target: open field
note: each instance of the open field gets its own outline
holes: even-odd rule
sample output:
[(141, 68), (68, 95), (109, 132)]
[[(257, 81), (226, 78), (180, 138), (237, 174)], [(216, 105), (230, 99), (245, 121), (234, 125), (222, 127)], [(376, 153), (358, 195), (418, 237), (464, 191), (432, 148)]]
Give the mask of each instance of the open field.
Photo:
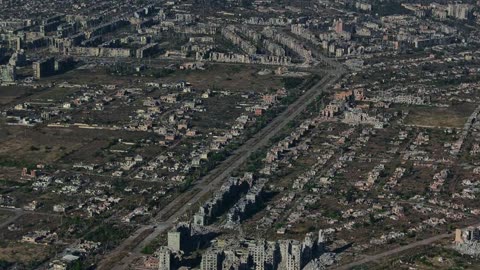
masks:
[(12, 215), (13, 214), (7, 211), (0, 210), (0, 223), (7, 221)]
[(51, 256), (54, 252), (53, 248), (48, 246), (34, 244), (22, 243), (17, 243), (12, 241), (5, 243), (6, 242), (1, 243), (0, 248), (0, 262), (13, 263), (17, 263), (26, 267), (23, 269), (31, 269)]
[(16, 98), (26, 94), (32, 92), (32, 89), (26, 87), (18, 86), (0, 86), (0, 105), (6, 104), (12, 101)]
[(79, 91), (79, 88), (69, 88), (53, 87), (51, 88), (47, 88), (41, 91), (32, 94), (31, 99), (35, 101), (37, 100), (42, 101), (63, 101), (67, 100), (67, 96), (76, 92)]
[(283, 87), (282, 78), (274, 75), (266, 75), (262, 76), (257, 74), (261, 69), (260, 67), (241, 65), (209, 65), (207, 69), (202, 71), (177, 71), (167, 78), (168, 81), (172, 81), (185, 80), (191, 83), (196, 87), (200, 89), (216, 89), (236, 90), (247, 91), (255, 91), (253, 90), (263, 91), (270, 88), (276, 88)]
[(467, 119), (473, 111), (475, 107), (474, 104), (463, 104), (461, 105), (454, 105), (450, 107), (445, 108), (433, 107), (428, 107), (420, 106), (410, 109), (410, 112), (405, 122), (406, 124), (411, 125), (426, 127), (460, 128), (463, 127)]
[(48, 82), (68, 81), (71, 84), (113, 84), (134, 85), (139, 86), (138, 83), (155, 81), (162, 82), (171, 82), (186, 81), (191, 83), (196, 89), (220, 89), (245, 91), (264, 90), (271, 88), (283, 87), (282, 77), (271, 75), (263, 75), (263, 76), (256, 74), (263, 68), (254, 66), (242, 65), (230, 65), (208, 64), (205, 70), (176, 70), (161, 76), (147, 76), (153, 73), (160, 72), (165, 69), (157, 68), (152, 68), (138, 74), (125, 75), (119, 76), (111, 74), (106, 68), (100, 67), (89, 69), (78, 69), (62, 74), (49, 77), (44, 80)]
[[(79, 141), (73, 140), (72, 134), (66, 130), (55, 130), (51, 131), (39, 129), (28, 129), (24, 127), (12, 126), (1, 126), (7, 133), (0, 142), (0, 160), (11, 162), (19, 165), (18, 167), (34, 163), (42, 162), (47, 164), (56, 161), (66, 154), (80, 147), (81, 143)], [(17, 167), (15, 166), (7, 166), (10, 167)]]

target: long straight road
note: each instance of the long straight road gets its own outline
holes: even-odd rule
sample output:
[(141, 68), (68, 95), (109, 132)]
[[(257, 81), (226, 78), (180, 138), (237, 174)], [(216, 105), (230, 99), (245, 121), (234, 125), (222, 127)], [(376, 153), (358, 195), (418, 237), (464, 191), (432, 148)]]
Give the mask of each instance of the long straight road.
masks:
[(451, 234), (445, 233), (412, 243), (408, 245), (403, 246), (396, 248), (377, 254), (369, 256), (365, 256), (364, 258), (354, 262), (340, 266), (331, 268), (337, 270), (346, 270), (372, 262), (397, 254), (407, 250), (422, 246), (425, 246), (446, 238), (451, 237)]
[[(327, 72), (322, 79), (308, 90), (284, 111), (259, 132), (252, 137), (218, 166), (207, 175), (195, 183), (190, 189), (196, 191), (193, 195), (188, 192), (184, 193), (179, 196), (160, 211), (155, 218), (158, 222), (156, 228), (152, 226), (141, 226), (132, 236), (128, 238), (116, 249), (100, 263), (98, 269), (125, 269), (132, 261), (140, 256), (139, 252), (149, 243), (173, 225), (179, 217), (183, 215), (204, 196), (218, 188), (221, 184), (233, 171), (241, 166), (249, 157), (254, 152), (260, 149), (268, 144), (269, 140), (282, 130), (288, 123), (298, 116), (320, 95), (343, 75), (343, 71), (337, 70), (331, 72)], [(166, 214), (174, 212), (170, 217)]]
[[(331, 268), (337, 270), (347, 270), (357, 266), (364, 265), (364, 264), (380, 260), (381, 259), (395, 255), (407, 250), (412, 249), (417, 247), (429, 245), (446, 238), (453, 237), (453, 233), (444, 233), (432, 237), (414, 242), (410, 244), (389, 250), (384, 252), (369, 256), (364, 256), (364, 258), (350, 263)], [(480, 223), (476, 223), (466, 227), (480, 227)]]

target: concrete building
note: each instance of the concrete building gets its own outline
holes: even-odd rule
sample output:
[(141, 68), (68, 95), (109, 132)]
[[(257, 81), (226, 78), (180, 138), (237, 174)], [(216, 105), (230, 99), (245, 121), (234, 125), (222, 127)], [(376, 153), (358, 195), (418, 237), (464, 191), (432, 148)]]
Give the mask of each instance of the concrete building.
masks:
[(16, 66), (20, 67), (25, 66), (26, 62), (26, 57), (23, 49), (12, 54), (11, 59), (10, 57), (9, 62), (8, 64), (12, 66)]
[(136, 58), (144, 58), (152, 55), (158, 52), (158, 44), (156, 43), (150, 43), (152, 44), (148, 44), (136, 50)]
[(7, 83), (14, 82), (16, 79), (16, 71), (15, 66), (7, 65), (3, 65), (1, 66), (0, 67), (0, 83)]
[(194, 225), (190, 223), (179, 223), (172, 231), (168, 232), (168, 246), (173, 252), (177, 252), (181, 251), (185, 253), (188, 253), (206, 245), (211, 239), (215, 233), (198, 226)]
[(53, 57), (37, 61), (33, 63), (33, 67), (34, 77), (36, 79), (40, 79), (43, 77), (48, 76), (54, 74), (55, 70), (55, 59)]
[(343, 32), (344, 30), (343, 20), (341, 19), (337, 19), (339, 20), (334, 20), (334, 28), (335, 32), (339, 34)]
[(457, 18), (455, 19), (465, 20), (469, 19), (471, 14), (472, 8), (472, 6), (465, 4), (449, 4), (447, 10), (449, 18), (450, 17)]
[(167, 240), (168, 242), (168, 247), (176, 251), (180, 251), (182, 246), (181, 247), (182, 233), (178, 231), (170, 231), (172, 232), (168, 232)]
[(460, 244), (462, 244), (468, 242), (480, 241), (480, 229), (477, 227), (467, 227), (469, 228), (461, 229), (456, 229), (455, 234), (455, 243)]
[(249, 245), (248, 250), (251, 261), (253, 265), (253, 269), (258, 270), (272, 270), (277, 269), (280, 257), (278, 244), (275, 242), (269, 242), (262, 240), (263, 241), (258, 241)]
[(169, 248), (165, 247), (163, 247), (159, 249), (156, 254), (159, 260), (159, 265), (158, 269), (161, 270), (168, 270), (173, 269), (173, 256), (172, 252)]
[(222, 270), (222, 266), (223, 252), (221, 251), (213, 250), (209, 250), (202, 256), (201, 265), (201, 270)]
[(303, 266), (302, 253), (302, 245), (299, 241), (293, 240), (285, 240), (280, 242), (280, 251), (281, 261), (278, 269), (293, 270), (301, 270)]

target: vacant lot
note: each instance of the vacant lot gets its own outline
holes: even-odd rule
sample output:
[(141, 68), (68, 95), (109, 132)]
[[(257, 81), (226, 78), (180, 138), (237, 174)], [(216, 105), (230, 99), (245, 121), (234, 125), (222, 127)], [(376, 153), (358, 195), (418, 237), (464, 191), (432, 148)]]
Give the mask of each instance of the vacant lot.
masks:
[(55, 252), (52, 247), (41, 245), (22, 243), (17, 243), (12, 241), (5, 244), (4, 242), (0, 247), (0, 261), (11, 263), (17, 263), (26, 267), (22, 269), (34, 269), (37, 265), (45, 260)]
[(67, 130), (52, 130), (36, 128), (30, 128), (15, 126), (7, 126), (0, 124), (0, 128), (4, 129), (5, 133), (0, 142), (0, 164), (9, 167), (22, 167), (33, 163), (34, 164), (41, 162), (49, 164), (57, 160), (67, 153), (79, 148), (82, 144), (78, 140), (74, 140), (73, 134)]
[(6, 104), (10, 102), (11, 102), (17, 98), (27, 94), (33, 91), (34, 90), (26, 87), (16, 86), (1, 86), (0, 89), (0, 105)]
[(244, 65), (222, 65), (216, 64), (214, 65), (209, 65), (207, 69), (202, 71), (177, 71), (165, 79), (169, 81), (174, 81), (185, 80), (191, 83), (195, 88), (204, 89), (213, 88), (229, 90), (246, 91), (264, 91), (270, 88), (276, 88), (283, 87), (283, 85), (281, 77), (270, 75), (265, 75), (263, 76), (256, 74), (262, 69), (257, 67)]
[(411, 107), (410, 112), (406, 120), (406, 124), (424, 127), (433, 127), (456, 128), (462, 128), (464, 125), (467, 119), (473, 111), (475, 107), (473, 104), (464, 104), (460, 105), (456, 105), (449, 107), (445, 108), (429, 107), (420, 106), (416, 107)]
[(156, 73), (162, 73), (163, 68), (149, 68), (139, 74), (125, 74), (122, 76), (113, 75), (104, 67), (92, 67), (85, 69), (78, 69), (62, 74), (53, 76), (43, 79), (44, 82), (60, 82), (65, 81), (71, 84), (114, 84), (128, 86), (142, 87), (144, 82), (169, 82), (188, 81), (197, 89), (219, 89), (243, 91), (264, 90), (271, 88), (283, 87), (282, 78), (273, 74), (261, 76), (257, 74), (262, 68), (249, 65), (221, 64), (208, 64), (205, 70), (176, 70), (172, 72), (168, 72), (158, 78), (149, 75)]
[(12, 213), (7, 211), (0, 210), (0, 223), (7, 221), (12, 215)]

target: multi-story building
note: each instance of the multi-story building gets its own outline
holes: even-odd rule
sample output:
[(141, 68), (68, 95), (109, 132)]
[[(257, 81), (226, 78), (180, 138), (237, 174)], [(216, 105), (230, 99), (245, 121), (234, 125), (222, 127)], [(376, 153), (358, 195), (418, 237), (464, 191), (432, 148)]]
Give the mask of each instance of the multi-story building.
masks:
[(477, 227), (467, 227), (469, 228), (461, 229), (456, 229), (455, 234), (455, 243), (462, 244), (468, 242), (480, 241), (480, 229)]
[(222, 270), (222, 261), (223, 253), (222, 251), (214, 250), (208, 250), (202, 257), (201, 266), (201, 270)]
[(34, 78), (39, 79), (46, 76), (51, 75), (55, 72), (55, 60), (53, 57), (46, 59), (35, 62), (33, 64)]
[(168, 241), (168, 247), (173, 251), (184, 251), (189, 248), (188, 245), (192, 235), (191, 229), (192, 231), (191, 224), (181, 223), (173, 230), (169, 232), (168, 233), (167, 237)]
[(303, 266), (302, 253), (302, 246), (300, 242), (295, 240), (285, 240), (280, 242), (280, 253), (281, 259), (280, 264), (278, 269), (287, 270), (301, 270)]
[(157, 251), (157, 256), (159, 260), (159, 270), (168, 270), (173, 269), (172, 266), (172, 256), (173, 258), (172, 252), (169, 248), (165, 247), (163, 247)]
[(276, 269), (279, 261), (279, 248), (277, 243), (273, 242), (269, 242), (262, 240), (251, 244), (248, 249), (250, 258), (253, 265), (253, 269), (258, 270), (272, 270)]
[(449, 4), (447, 10), (448, 12), (448, 16), (458, 19), (465, 20), (470, 18), (472, 8), (470, 5), (462, 4)]
[(15, 66), (7, 65), (3, 65), (1, 66), (0, 67), (0, 83), (5, 82), (14, 82), (16, 78), (16, 71)]

